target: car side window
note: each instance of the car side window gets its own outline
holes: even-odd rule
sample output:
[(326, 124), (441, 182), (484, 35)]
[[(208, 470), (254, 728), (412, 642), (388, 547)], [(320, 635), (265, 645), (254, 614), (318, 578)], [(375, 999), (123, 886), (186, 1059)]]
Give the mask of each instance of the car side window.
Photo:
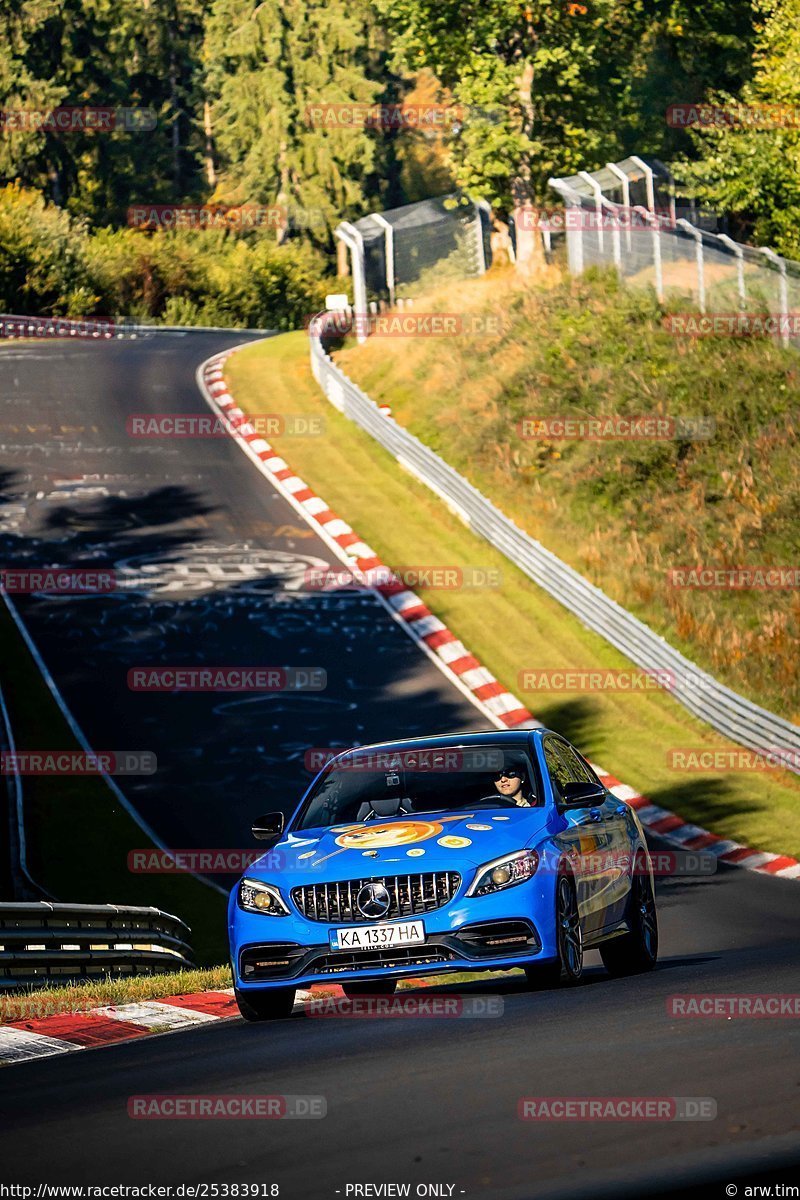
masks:
[(552, 738), (547, 738), (544, 743), (544, 755), (550, 778), (558, 797), (562, 797), (564, 785), (571, 781), (570, 773), (559, 752), (558, 743)]
[(559, 741), (558, 750), (568, 772), (570, 782), (597, 782), (596, 778), (575, 750), (568, 743)]

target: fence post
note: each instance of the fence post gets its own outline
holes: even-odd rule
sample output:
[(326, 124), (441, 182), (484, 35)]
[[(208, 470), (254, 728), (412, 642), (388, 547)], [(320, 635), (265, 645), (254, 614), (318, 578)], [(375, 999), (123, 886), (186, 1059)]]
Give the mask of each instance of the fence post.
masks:
[(663, 275), (659, 223), (657, 217), (641, 206), (636, 206), (634, 210), (641, 213), (653, 230), (653, 250), (655, 281), (656, 292), (659, 301), (663, 301), (664, 297), (663, 284)]
[(736, 256), (737, 264), (737, 287), (740, 305), (740, 309), (744, 311), (747, 302), (746, 287), (744, 273), (744, 254), (743, 247), (727, 235), (723, 234), (713, 234), (720, 241)]
[(367, 339), (367, 306), (363, 240), (359, 231), (350, 222), (342, 222), (334, 232), (336, 237), (345, 242), (351, 252), (352, 270), (354, 289), (354, 316), (356, 324), (356, 335), (358, 344), (363, 344)]
[(651, 167), (636, 155), (630, 156), (632, 162), (644, 172), (646, 181), (647, 199), (647, 206), (651, 214), (655, 216), (655, 200), (654, 173)]
[(395, 298), (395, 273), (393, 228), (383, 215), (378, 213), (372, 213), (371, 216), (375, 223), (384, 229), (384, 236), (386, 271), (386, 282), (391, 305), (394, 306)]
[(561, 180), (550, 178), (547, 183), (561, 195), (566, 205), (565, 216), (565, 223), (569, 271), (575, 275), (583, 274), (584, 260), (581, 221), (577, 222), (577, 227), (573, 228), (570, 219), (570, 212), (576, 208), (582, 212), (581, 198), (579, 194)]
[(583, 179), (591, 188), (594, 196), (595, 206), (595, 210), (598, 226), (598, 244), (601, 254), (604, 255), (604, 240), (602, 220), (603, 202), (604, 198), (599, 184), (592, 175), (583, 170), (578, 172), (579, 177)]
[(626, 235), (626, 248), (629, 254), (632, 249), (630, 221), (630, 182), (629, 178), (623, 170), (615, 163), (607, 163), (606, 168), (621, 181), (623, 196), (623, 205), (626, 211), (627, 224)]
[(486, 213), (491, 229), (491, 208), (487, 201), (477, 201), (475, 204), (475, 224), (477, 240), (479, 271), (480, 274), (484, 274), (487, 269), (486, 254), (485, 249), (481, 216), (482, 211)]
[(705, 286), (703, 245), (702, 232), (682, 218), (675, 223), (695, 239), (698, 288), (698, 297), (700, 312), (705, 314), (706, 308), (706, 295)]
[(755, 248), (775, 265), (779, 271), (781, 316), (786, 318), (780, 322), (781, 328), (781, 339), (785, 346), (790, 342), (788, 327), (788, 289), (786, 261), (769, 248), (763, 247)]

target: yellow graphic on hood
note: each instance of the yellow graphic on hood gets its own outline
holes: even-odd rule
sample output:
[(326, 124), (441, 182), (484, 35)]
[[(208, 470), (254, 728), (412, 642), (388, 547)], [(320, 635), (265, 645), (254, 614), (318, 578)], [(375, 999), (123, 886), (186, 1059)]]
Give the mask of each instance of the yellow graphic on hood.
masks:
[(344, 848), (365, 849), (373, 849), (395, 847), (426, 840), (435, 836), (442, 832), (443, 827), (439, 822), (415, 821), (397, 822), (382, 827), (356, 826), (336, 837), (336, 844)]

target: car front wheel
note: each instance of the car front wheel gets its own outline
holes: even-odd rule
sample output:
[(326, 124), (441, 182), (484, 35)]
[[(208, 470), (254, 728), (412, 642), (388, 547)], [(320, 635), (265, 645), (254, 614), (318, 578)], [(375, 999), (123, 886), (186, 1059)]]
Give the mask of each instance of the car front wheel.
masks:
[(604, 966), (612, 976), (624, 976), (643, 972), (654, 968), (658, 955), (658, 929), (655, 900), (652, 884), (645, 857), (640, 854), (636, 859), (629, 900), (628, 917), (629, 932), (606, 943), (599, 948)]
[(266, 989), (262, 991), (245, 992), (235, 987), (234, 992), (239, 1010), (244, 1019), (251, 1022), (258, 1022), (285, 1018), (291, 1015), (295, 1000), (296, 988), (286, 988)]
[(575, 886), (571, 876), (563, 875), (559, 878), (556, 895), (556, 930), (558, 953), (557, 960), (539, 965), (531, 964), (524, 969), (531, 988), (553, 986), (562, 981), (567, 984), (576, 984), (583, 974), (583, 950), (582, 933)]

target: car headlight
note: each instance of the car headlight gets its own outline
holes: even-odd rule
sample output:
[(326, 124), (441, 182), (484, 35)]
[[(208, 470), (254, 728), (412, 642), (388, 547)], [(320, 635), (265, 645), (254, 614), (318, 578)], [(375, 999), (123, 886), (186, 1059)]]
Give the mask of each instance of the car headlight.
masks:
[(517, 885), (531, 878), (536, 871), (539, 863), (539, 856), (535, 850), (524, 850), (508, 855), (485, 864), (478, 869), (475, 878), (467, 891), (466, 896), (484, 896)]
[(238, 902), (240, 907), (246, 911), (265, 915), (280, 916), (289, 915), (289, 910), (282, 898), (279, 889), (274, 886), (263, 882), (245, 878), (240, 882), (238, 892)]

